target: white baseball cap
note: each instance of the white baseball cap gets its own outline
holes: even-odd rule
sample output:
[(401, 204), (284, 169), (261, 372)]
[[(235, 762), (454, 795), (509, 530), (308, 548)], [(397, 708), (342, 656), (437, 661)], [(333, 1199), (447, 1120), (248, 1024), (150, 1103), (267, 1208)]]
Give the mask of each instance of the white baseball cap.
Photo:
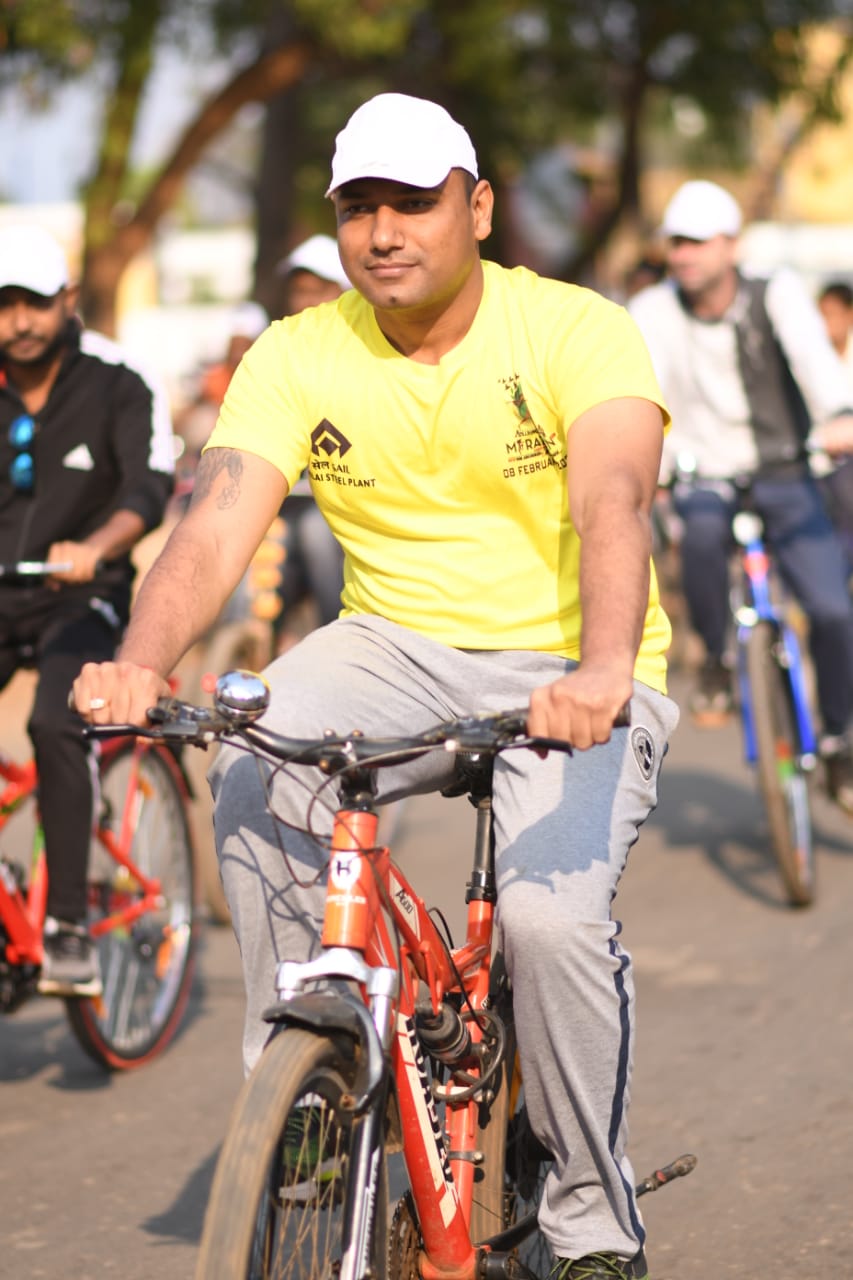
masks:
[(727, 191), (715, 183), (704, 180), (692, 180), (682, 185), (669, 202), (664, 213), (661, 231), (668, 236), (677, 236), (698, 241), (707, 241), (718, 235), (734, 237), (740, 233), (742, 222), (741, 211), (736, 201)]
[(432, 188), (441, 184), (453, 168), (461, 168), (477, 179), (478, 171), (476, 154), (468, 133), (438, 103), (393, 92), (375, 96), (356, 110), (336, 139), (336, 147), (332, 163), (332, 179), (326, 195), (330, 195), (345, 183), (362, 178), (380, 178), (422, 188)]
[(341, 264), (336, 241), (332, 237), (322, 234), (315, 234), (300, 244), (278, 263), (276, 270), (278, 274), (285, 275), (297, 270), (307, 271), (323, 280), (335, 283), (343, 290), (351, 288), (351, 283)]
[(252, 301), (246, 301), (233, 308), (229, 314), (228, 321), (228, 328), (229, 336), (246, 338), (253, 341), (269, 326), (269, 318), (264, 308), (259, 304)]
[(70, 282), (66, 257), (58, 241), (43, 228), (35, 225), (0, 226), (0, 287), (18, 287), (46, 297), (53, 297)]

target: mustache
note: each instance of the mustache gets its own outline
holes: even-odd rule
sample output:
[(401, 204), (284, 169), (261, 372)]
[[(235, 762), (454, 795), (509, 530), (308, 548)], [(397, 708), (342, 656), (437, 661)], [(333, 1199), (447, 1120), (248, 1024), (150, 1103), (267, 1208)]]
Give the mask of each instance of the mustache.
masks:
[[(43, 365), (47, 366), (52, 362), (60, 348), (64, 345), (64, 332), (49, 338), (39, 335), (37, 331), (29, 330), (25, 333), (20, 333), (0, 343), (0, 350), (6, 357), (14, 363), (26, 364), (28, 368), (38, 368)], [(43, 348), (32, 356), (22, 360), (16, 360), (14, 354), (14, 348), (17, 343), (33, 339), (41, 339), (46, 344)]]

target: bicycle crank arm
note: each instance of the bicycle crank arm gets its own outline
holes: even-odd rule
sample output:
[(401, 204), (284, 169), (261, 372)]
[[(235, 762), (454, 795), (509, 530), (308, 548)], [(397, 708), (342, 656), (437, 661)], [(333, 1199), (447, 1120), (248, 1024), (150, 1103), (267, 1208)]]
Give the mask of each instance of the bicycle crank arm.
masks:
[(690, 1154), (685, 1154), (661, 1169), (656, 1170), (635, 1187), (635, 1195), (638, 1197), (648, 1192), (653, 1192), (679, 1177), (687, 1176), (697, 1165), (697, 1156)]
[(513, 1255), (491, 1252), (482, 1254), (478, 1269), (478, 1280), (540, 1280), (540, 1278)]

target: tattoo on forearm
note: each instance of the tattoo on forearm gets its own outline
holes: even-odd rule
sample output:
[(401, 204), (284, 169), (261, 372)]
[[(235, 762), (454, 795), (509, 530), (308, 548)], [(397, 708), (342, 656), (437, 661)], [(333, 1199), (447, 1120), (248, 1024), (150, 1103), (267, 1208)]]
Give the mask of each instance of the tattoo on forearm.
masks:
[(239, 451), (227, 448), (212, 448), (202, 455), (197, 468), (191, 502), (193, 504), (204, 499), (212, 492), (215, 480), (224, 470), (228, 478), (221, 488), (217, 498), (217, 506), (221, 509), (226, 509), (234, 505), (239, 497), (243, 465)]

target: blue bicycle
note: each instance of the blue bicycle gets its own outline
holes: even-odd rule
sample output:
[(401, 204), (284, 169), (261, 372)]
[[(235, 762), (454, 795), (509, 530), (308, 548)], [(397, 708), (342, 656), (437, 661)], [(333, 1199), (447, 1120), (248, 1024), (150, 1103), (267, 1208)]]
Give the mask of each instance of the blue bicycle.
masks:
[(741, 576), (733, 583), (732, 602), (737, 638), (737, 670), (746, 762), (756, 766), (769, 824), (771, 841), (789, 903), (802, 907), (813, 902), (815, 890), (815, 867), (809, 797), (809, 778), (817, 763), (817, 742), (812, 720), (799, 640), (787, 612), (785, 603), (772, 588), (771, 561), (764, 543), (762, 519), (752, 510), (740, 510), (733, 519), (733, 535), (741, 550)]
[[(731, 581), (730, 604), (736, 640), (736, 668), (745, 758), (755, 768), (769, 824), (771, 844), (789, 904), (799, 906), (811, 904), (815, 894), (815, 867), (808, 781), (817, 764), (818, 750), (799, 639), (791, 618), (788, 602), (773, 575), (772, 560), (764, 541), (762, 519), (750, 506), (750, 485), (746, 482), (712, 486), (727, 500), (737, 500), (739, 508), (732, 520), (732, 535), (739, 549), (738, 564)], [(687, 458), (679, 456), (675, 486), (705, 487)]]

